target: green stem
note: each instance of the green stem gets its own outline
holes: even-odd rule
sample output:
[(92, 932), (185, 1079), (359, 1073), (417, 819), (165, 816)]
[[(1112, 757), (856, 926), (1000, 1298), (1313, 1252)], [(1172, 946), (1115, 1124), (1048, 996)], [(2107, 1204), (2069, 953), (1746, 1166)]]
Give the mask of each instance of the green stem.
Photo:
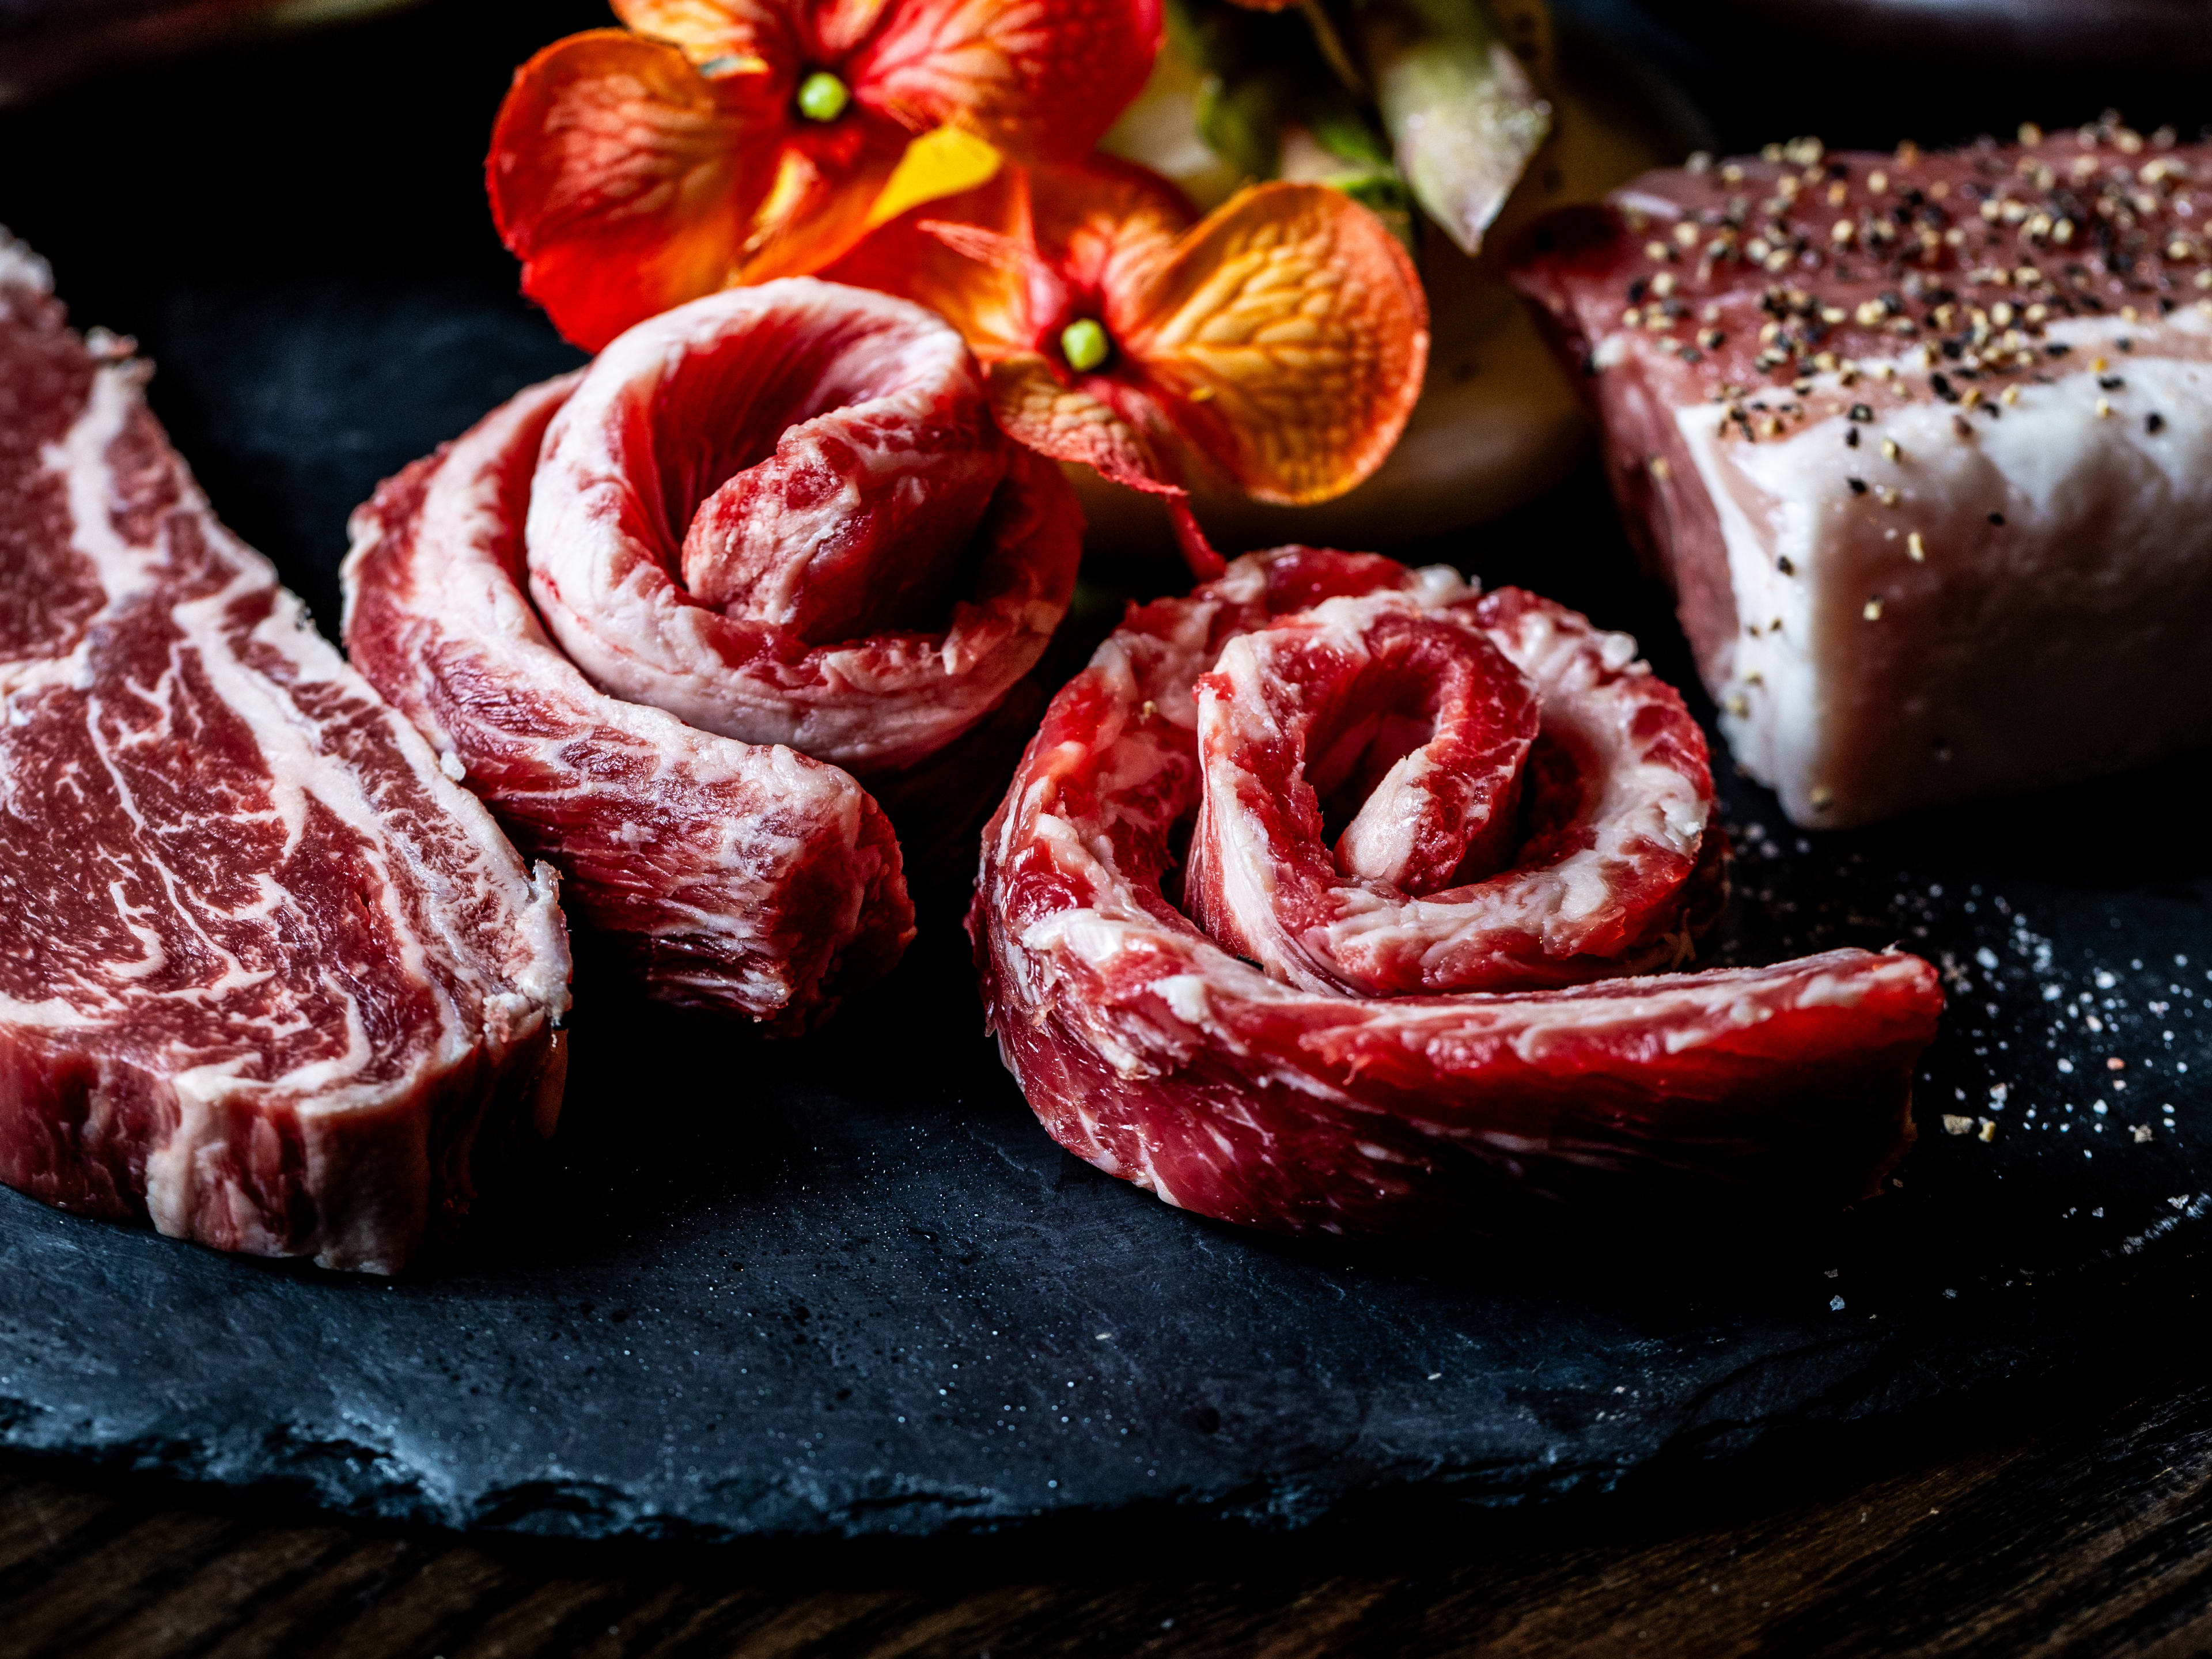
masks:
[(1348, 46), (1327, 9), (1323, 0), (1299, 0), (1299, 8), (1309, 22), (1322, 55), (1342, 83), (1357, 97), (1368, 97), (1367, 80), (1351, 54)]

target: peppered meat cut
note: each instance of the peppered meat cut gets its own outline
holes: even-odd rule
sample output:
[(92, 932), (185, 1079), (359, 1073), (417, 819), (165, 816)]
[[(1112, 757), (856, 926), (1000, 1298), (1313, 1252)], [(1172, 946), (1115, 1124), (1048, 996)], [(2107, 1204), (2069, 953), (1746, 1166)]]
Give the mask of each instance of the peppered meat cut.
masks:
[(1379, 557), (1288, 547), (1243, 558), (1190, 595), (1138, 608), (1054, 700), (988, 830), (971, 921), (990, 1027), (1035, 1111), (1069, 1151), (1172, 1203), (1227, 1220), (1288, 1232), (1400, 1235), (1486, 1224), (1521, 1206), (1742, 1198), (1756, 1207), (1842, 1203), (1873, 1193), (1910, 1142), (1910, 1076), (1942, 1006), (1934, 969), (1917, 956), (1844, 950), (1765, 968), (1685, 971), (1725, 891), (1705, 743), (1677, 695), (1637, 659), (1634, 641), (1518, 589), (1480, 594), (1447, 568), (1413, 570)]
[(2212, 618), (2212, 242), (2203, 216), (2212, 145), (2145, 138), (2109, 124), (1957, 152), (1826, 153), (1808, 139), (1754, 158), (1644, 174), (1598, 207), (1567, 210), (1535, 226), (1512, 271), (1604, 425), (1609, 479), (1632, 538), (1677, 592), (1682, 621), (1737, 759), (1803, 825), (1843, 828), (1965, 799), (2064, 783), (2212, 741), (2212, 682), (2200, 659)]
[[(803, 277), (714, 295), (640, 325), (612, 343), (586, 371), (523, 392), (456, 442), (390, 480), (356, 516), (346, 574), (348, 646), (355, 661), (422, 729), (522, 846), (562, 870), (571, 912), (655, 997), (752, 1018), (775, 1033), (806, 1030), (897, 961), (915, 925), (900, 839), (949, 846), (983, 816), (1019, 744), (1006, 720), (1073, 594), (1081, 520), (1057, 471), (998, 432), (979, 372), (957, 332), (918, 306)], [(871, 791), (902, 803), (896, 826)]]
[(465, 1211), (480, 1164), (553, 1127), (566, 1057), (555, 1027), (568, 1002), (568, 944), (551, 869), (526, 868), (480, 805), (441, 772), (437, 756), (314, 629), (268, 563), (218, 524), (142, 398), (148, 371), (123, 341), (70, 331), (43, 263), (0, 232), (0, 1180), (49, 1203), (247, 1253), (312, 1257), (329, 1267), (395, 1271)]

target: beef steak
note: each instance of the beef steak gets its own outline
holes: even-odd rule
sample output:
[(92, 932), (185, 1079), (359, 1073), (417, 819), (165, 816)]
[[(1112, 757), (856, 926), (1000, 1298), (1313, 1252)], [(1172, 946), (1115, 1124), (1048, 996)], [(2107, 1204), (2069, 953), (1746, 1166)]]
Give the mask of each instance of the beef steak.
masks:
[(267, 562), (219, 525), (143, 400), (148, 370), (123, 340), (70, 331), (43, 262), (0, 231), (0, 1180), (50, 1204), (252, 1254), (311, 1256), (328, 1267), (393, 1272), (465, 1209), (483, 1158), (553, 1124), (566, 1059), (556, 1026), (568, 1003), (568, 941), (550, 870), (530, 870), (437, 756), (318, 635)]

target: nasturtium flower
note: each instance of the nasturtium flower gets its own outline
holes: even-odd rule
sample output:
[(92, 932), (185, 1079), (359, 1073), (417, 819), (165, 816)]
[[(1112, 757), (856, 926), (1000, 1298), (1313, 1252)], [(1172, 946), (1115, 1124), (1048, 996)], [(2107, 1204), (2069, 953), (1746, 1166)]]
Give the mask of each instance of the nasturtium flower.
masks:
[(594, 350), (641, 319), (725, 286), (819, 270), (901, 206), (986, 178), (1000, 162), (1069, 160), (1086, 153), (1144, 83), (1162, 35), (1161, 0), (614, 0), (623, 27), (589, 31), (555, 42), (521, 67), (498, 116), (486, 172), (501, 238), (524, 262), (523, 287), (571, 340)]
[(1420, 392), (1429, 342), (1426, 302), (1413, 264), (1396, 238), (1367, 210), (1328, 186), (1277, 181), (1245, 189), (1202, 221), (1173, 185), (1139, 167), (1097, 156), (1076, 164), (1005, 167), (973, 189), (913, 208), (874, 230), (823, 276), (905, 295), (939, 312), (959, 328), (987, 370), (999, 421), (1014, 438), (1054, 458), (1088, 464), (1112, 480), (1167, 497), (1194, 567), (1219, 568), (1188, 514), (1186, 489), (1201, 482), (1285, 505), (1313, 503), (1344, 493), (1374, 471), (1394, 446)]

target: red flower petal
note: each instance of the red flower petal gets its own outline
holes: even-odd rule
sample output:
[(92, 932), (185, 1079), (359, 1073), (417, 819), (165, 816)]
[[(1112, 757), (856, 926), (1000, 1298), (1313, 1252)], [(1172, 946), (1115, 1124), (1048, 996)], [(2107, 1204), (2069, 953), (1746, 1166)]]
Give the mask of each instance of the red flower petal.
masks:
[(1177, 496), (1184, 492), (1173, 480), (1173, 465), (1145, 428), (1161, 429), (1139, 404), (1119, 409), (1085, 386), (1066, 384), (1048, 360), (1036, 352), (1022, 352), (989, 365), (989, 380), (994, 410), (1001, 426), (1018, 441), (1054, 459), (1088, 464), (1106, 477), (1153, 494)]
[(1067, 385), (1051, 362), (1035, 352), (1022, 352), (990, 363), (988, 379), (994, 413), (1002, 428), (1024, 446), (1058, 460), (1087, 465), (1111, 481), (1166, 499), (1172, 531), (1193, 574), (1202, 580), (1219, 574), (1226, 566), (1196, 521), (1185, 489), (1178, 483), (1172, 429), (1145, 392), (1093, 376), (1080, 385)]
[(915, 132), (945, 123), (963, 127), (1022, 160), (1078, 157), (1089, 150), (1142, 88), (1162, 40), (1161, 0), (895, 0), (880, 29), (842, 69), (857, 100), (896, 118)]
[(800, 20), (787, 0), (612, 0), (612, 9), (623, 23), (636, 33), (679, 47), (695, 64), (731, 63), (732, 69), (757, 68), (788, 80), (794, 79), (807, 52)]
[(1118, 340), (1122, 298), (1141, 290), (1175, 253), (1178, 238), (1198, 217), (1187, 198), (1172, 183), (1141, 166), (1095, 155), (1075, 166), (1042, 167), (1031, 171), (1032, 210), (1038, 242), (1074, 293), (1097, 305)]
[(798, 143), (787, 145), (781, 155), (781, 173), (748, 243), (733, 280), (749, 285), (779, 276), (816, 273), (843, 254), (866, 234), (871, 208), (895, 171), (908, 141), (902, 131), (872, 113), (857, 111), (840, 125), (840, 134), (857, 142), (836, 144)]
[(572, 342), (595, 351), (634, 322), (724, 285), (774, 165), (773, 131), (781, 112), (746, 102), (760, 77), (743, 75), (709, 83), (676, 50), (616, 29), (572, 35), (540, 52), (520, 70), (500, 111), (487, 163), (487, 185), (501, 237), (524, 264), (523, 287)]
[(1033, 244), (1027, 222), (1027, 186), (1019, 168), (1004, 167), (980, 186), (923, 204), (880, 226), (840, 260), (821, 273), (826, 279), (899, 295), (937, 312), (957, 328), (979, 358), (987, 363), (1036, 346), (1041, 325), (1030, 322)]
[(1139, 289), (1174, 252), (1178, 235), (1197, 216), (1173, 185), (1139, 167), (1100, 156), (1077, 165), (1004, 168), (981, 186), (926, 203), (885, 223), (824, 275), (830, 279), (897, 294), (932, 308), (952, 321), (986, 362), (1016, 351), (1043, 349), (1073, 312), (1099, 313), (1112, 327), (1116, 294)]
[(1105, 476), (1157, 494), (1181, 494), (1177, 468), (1161, 442), (1173, 443), (1172, 430), (1140, 386), (1121, 385), (1104, 375), (1077, 375), (1060, 359), (1054, 337), (1072, 315), (1103, 312), (1101, 284), (1133, 280), (1153, 270), (1175, 246), (1175, 234), (1191, 212), (1170, 185), (1123, 163), (1038, 169), (1006, 167), (980, 187), (918, 206), (879, 228), (824, 275), (833, 280), (881, 289), (927, 306), (951, 321), (992, 372), (994, 404), (1005, 428), (1021, 442), (1058, 459), (1091, 464)]
[[(1337, 495), (1370, 474), (1395, 445), (1420, 390), (1429, 343), (1425, 301), (1409, 258), (1377, 219), (1340, 192), (1316, 185), (1272, 184), (1246, 191), (1200, 224), (1174, 188), (1140, 168), (1094, 159), (1079, 166), (1007, 168), (980, 188), (921, 205), (879, 228), (826, 275), (908, 296), (946, 315), (993, 370), (994, 405), (1009, 433), (1040, 453), (1089, 465), (1110, 479), (1180, 501), (1187, 477), (1205, 472), (1261, 500), (1299, 504)], [(1093, 373), (1076, 373), (1061, 355), (1060, 330), (1082, 316), (1103, 324), (1111, 353)], [(1182, 536), (1194, 568), (1206, 568), (1212, 556), (1187, 522)]]

